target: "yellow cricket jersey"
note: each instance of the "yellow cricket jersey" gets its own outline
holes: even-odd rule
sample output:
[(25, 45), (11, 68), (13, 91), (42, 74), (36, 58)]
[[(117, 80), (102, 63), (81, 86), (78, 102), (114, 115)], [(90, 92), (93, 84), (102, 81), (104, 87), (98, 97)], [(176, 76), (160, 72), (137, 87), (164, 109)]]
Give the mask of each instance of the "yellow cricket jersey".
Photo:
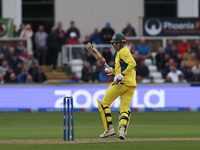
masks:
[(130, 50), (125, 46), (119, 50), (116, 55), (115, 60), (115, 64), (114, 75), (121, 74), (122, 72), (125, 76), (123, 80), (122, 79), (122, 83), (126, 85), (127, 86), (137, 86), (136, 79), (136, 70), (135, 72), (136, 63), (130, 52)]

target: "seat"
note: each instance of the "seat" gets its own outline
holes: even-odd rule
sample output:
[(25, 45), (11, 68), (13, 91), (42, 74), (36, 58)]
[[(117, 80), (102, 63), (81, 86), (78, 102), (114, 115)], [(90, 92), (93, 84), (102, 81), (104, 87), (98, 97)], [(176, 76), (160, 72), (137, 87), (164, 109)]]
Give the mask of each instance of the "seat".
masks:
[(150, 72), (150, 76), (151, 76), (155, 79), (153, 80), (158, 79), (162, 79), (162, 74), (159, 72)]
[(152, 60), (150, 59), (145, 59), (144, 62), (145, 60), (145, 65), (150, 66), (148, 65), (152, 65)]
[(157, 67), (154, 65), (151, 65), (147, 66), (150, 72), (157, 72)]
[(82, 59), (73, 59), (73, 61), (72, 59), (70, 63), (71, 69), (71, 71), (76, 74), (79, 79), (81, 78), (82, 72), (81, 73), (83, 66), (84, 63)]

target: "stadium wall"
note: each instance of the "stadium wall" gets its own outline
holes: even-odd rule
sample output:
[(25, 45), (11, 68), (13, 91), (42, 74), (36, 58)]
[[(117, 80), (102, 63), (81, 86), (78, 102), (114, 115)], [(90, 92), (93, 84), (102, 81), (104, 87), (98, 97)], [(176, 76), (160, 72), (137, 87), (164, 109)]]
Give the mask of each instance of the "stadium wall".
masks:
[(133, 26), (134, 26), (137, 33), (138, 33), (139, 18), (137, 17), (143, 17), (144, 15), (144, 1), (142, 0), (124, 0), (126, 1), (118, 0), (101, 0), (97, 1), (91, 0), (86, 0), (82, 1), (76, 0), (70, 1), (72, 0), (58, 0), (60, 1), (55, 1), (55, 19), (56, 23), (60, 21), (64, 22), (63, 23), (63, 28), (65, 29), (69, 28), (69, 21), (74, 20), (76, 25), (80, 30), (82, 35), (81, 40), (83, 40), (85, 35), (93, 33), (95, 27), (101, 30), (109, 20), (110, 24), (111, 22), (111, 27), (117, 32), (121, 32), (124, 27), (126, 26), (127, 22), (131, 22)]

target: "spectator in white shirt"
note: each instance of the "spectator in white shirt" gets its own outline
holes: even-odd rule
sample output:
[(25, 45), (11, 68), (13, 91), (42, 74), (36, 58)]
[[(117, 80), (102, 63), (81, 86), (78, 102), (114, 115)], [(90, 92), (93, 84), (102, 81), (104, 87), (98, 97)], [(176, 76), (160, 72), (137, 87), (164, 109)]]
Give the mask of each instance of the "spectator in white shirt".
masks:
[(172, 83), (178, 83), (179, 81), (179, 75), (180, 75), (184, 74), (179, 70), (176, 70), (178, 69), (174, 66), (170, 66), (170, 72), (166, 75), (171, 79)]

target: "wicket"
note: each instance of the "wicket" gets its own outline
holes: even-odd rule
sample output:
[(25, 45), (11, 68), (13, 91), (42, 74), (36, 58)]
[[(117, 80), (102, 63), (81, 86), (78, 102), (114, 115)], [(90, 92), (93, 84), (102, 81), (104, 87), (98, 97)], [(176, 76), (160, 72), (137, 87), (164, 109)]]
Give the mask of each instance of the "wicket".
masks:
[[(70, 140), (74, 141), (74, 125), (73, 110), (73, 97), (69, 96), (65, 97), (64, 96), (63, 102), (64, 110), (63, 117), (64, 123), (63, 121), (64, 125), (64, 140), (66, 140), (66, 98), (67, 100), (67, 131), (68, 129), (67, 134), (67, 138), (69, 142)], [(70, 103), (71, 105), (71, 110), (70, 107)], [(70, 128), (71, 127), (71, 131), (70, 133)], [(71, 126), (70, 126), (70, 122), (71, 122)], [(71, 118), (70, 116), (71, 113)], [(69, 134), (71, 133), (71, 135)]]

